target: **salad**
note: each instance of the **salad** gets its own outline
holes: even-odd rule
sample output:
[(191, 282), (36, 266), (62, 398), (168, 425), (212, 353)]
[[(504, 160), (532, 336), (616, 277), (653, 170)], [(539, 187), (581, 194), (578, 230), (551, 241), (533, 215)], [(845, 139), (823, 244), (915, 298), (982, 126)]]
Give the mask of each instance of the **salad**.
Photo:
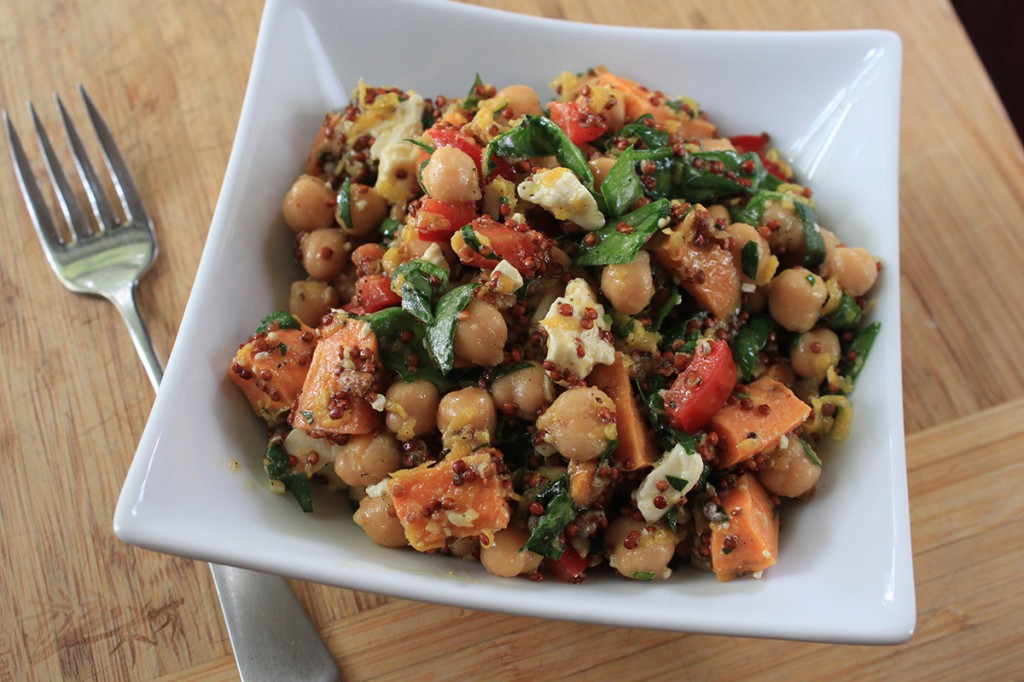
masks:
[(863, 323), (881, 265), (867, 250), (847, 245), (819, 222), (813, 197), (765, 134), (724, 137), (695, 101), (667, 95), (601, 67), (557, 76), (549, 103), (525, 84), (497, 88), (477, 76), (465, 96), (425, 98), (414, 91), (360, 84), (346, 108), (326, 114), (301, 175), (287, 192), (282, 213), (306, 276), (291, 285), (289, 310), (271, 313), (237, 350), (227, 373), (269, 428), (263, 463), (273, 491), (291, 493), (305, 512), (312, 511), (314, 486), (351, 498), (355, 522), (379, 545), (478, 560), (490, 574), (579, 582), (603, 565), (631, 580), (661, 580), (687, 565), (711, 571), (722, 581), (760, 574), (777, 562), (781, 499), (810, 499), (824, 464), (817, 453), (822, 441), (847, 435), (853, 415), (849, 397), (880, 326)]

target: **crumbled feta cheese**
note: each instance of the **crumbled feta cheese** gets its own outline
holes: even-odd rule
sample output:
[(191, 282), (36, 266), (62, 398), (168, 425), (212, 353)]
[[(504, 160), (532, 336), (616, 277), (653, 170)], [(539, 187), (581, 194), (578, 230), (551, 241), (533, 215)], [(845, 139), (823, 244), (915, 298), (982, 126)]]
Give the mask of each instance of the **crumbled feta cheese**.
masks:
[(597, 230), (605, 224), (605, 219), (598, 207), (595, 198), (583, 185), (573, 172), (563, 166), (552, 169), (537, 170), (531, 177), (519, 184), (517, 190), (520, 197), (546, 209), (560, 220), (568, 220), (589, 231)]
[(491, 272), (488, 282), (488, 287), (497, 293), (511, 294), (520, 289), (524, 285), (524, 280), (521, 274), (506, 260), (501, 260), (498, 264)]
[(380, 159), (384, 150), (393, 144), (417, 137), (423, 133), (422, 117), (425, 106), (425, 100), (419, 94), (410, 92), (407, 99), (399, 101), (392, 114), (379, 120), (366, 131), (376, 139), (370, 148), (370, 156), (375, 159)]
[(314, 453), (318, 455), (317, 461), (304, 469), (309, 475), (335, 461), (340, 451), (340, 447), (323, 438), (313, 438), (306, 432), (300, 429), (293, 429), (284, 440), (283, 444), (286, 452), (290, 455), (296, 457), (300, 463), (309, 463), (309, 456)]
[(383, 412), (385, 408), (386, 401), (386, 397), (382, 394), (378, 393), (376, 397), (370, 402), (370, 406), (376, 411)]
[(743, 282), (740, 288), (743, 293), (752, 293), (756, 292), (756, 287), (755, 283), (751, 282)]
[[(639, 510), (647, 521), (652, 523), (660, 519), (695, 486), (703, 473), (704, 465), (702, 458), (697, 453), (688, 451), (678, 442), (670, 451), (664, 453), (633, 494)], [(661, 496), (666, 503), (661, 509), (654, 504), (655, 498)], [(664, 491), (658, 490), (658, 484), (661, 480), (668, 485)]]
[[(578, 380), (588, 376), (596, 364), (612, 364), (615, 358), (615, 349), (612, 343), (602, 336), (602, 332), (609, 332), (608, 324), (605, 320), (603, 306), (597, 302), (596, 296), (588, 283), (583, 278), (575, 278), (567, 284), (564, 295), (554, 300), (540, 324), (547, 334), (547, 353), (546, 360), (552, 362), (563, 376), (571, 373)], [(584, 327), (583, 321), (587, 316), (589, 329)], [(565, 380), (558, 382), (564, 385), (570, 385)]]
[(449, 266), (444, 256), (443, 252), (437, 243), (431, 243), (420, 258), (423, 260), (443, 268), (449, 270)]
[(377, 180), (374, 188), (376, 192), (392, 203), (399, 203), (407, 201), (415, 195), (418, 187), (417, 175), (420, 149), (409, 141), (400, 140), (384, 148), (381, 152)]
[(366, 487), (364, 491), (366, 496), (372, 498), (379, 498), (384, 496), (387, 491), (388, 478), (387, 477), (378, 482)]

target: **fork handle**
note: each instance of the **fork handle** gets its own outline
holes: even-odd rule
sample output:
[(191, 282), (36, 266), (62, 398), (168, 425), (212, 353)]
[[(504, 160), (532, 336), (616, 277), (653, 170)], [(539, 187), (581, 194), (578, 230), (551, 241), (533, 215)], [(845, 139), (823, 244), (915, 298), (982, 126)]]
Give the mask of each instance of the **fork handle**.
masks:
[(143, 363), (146, 372), (155, 390), (157, 390), (163, 376), (163, 366), (156, 354), (147, 328), (139, 313), (135, 295), (135, 282), (129, 286), (119, 289), (108, 298), (117, 308), (130, 332), (131, 338), (136, 351)]
[[(284, 578), (233, 567), (211, 563), (210, 566), (241, 680), (245, 682), (256, 682), (295, 679), (327, 682), (341, 679), (336, 663)], [(116, 306), (129, 329), (134, 346), (155, 389), (159, 387), (163, 374), (162, 365), (154, 350), (151, 338), (138, 310), (134, 283), (112, 294), (110, 301)]]

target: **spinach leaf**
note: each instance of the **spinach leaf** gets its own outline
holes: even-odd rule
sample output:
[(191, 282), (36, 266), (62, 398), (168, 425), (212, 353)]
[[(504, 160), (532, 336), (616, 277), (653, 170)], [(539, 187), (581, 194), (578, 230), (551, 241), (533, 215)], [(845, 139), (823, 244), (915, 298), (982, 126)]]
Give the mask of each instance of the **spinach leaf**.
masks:
[(401, 228), (402, 224), (389, 216), (384, 218), (384, 219), (379, 227), (379, 232), (384, 240), (390, 240), (394, 238), (399, 228)]
[(451, 371), (454, 362), (453, 341), (458, 315), (468, 304), (475, 290), (481, 285), (477, 283), (468, 283), (452, 289), (443, 296), (437, 303), (434, 313), (434, 321), (426, 326), (426, 337), (427, 349), (442, 375), (446, 375)]
[(351, 178), (346, 178), (338, 191), (337, 198), (337, 214), (341, 223), (348, 229), (352, 229), (351, 204)]
[(824, 258), (824, 241), (818, 227), (814, 209), (804, 202), (793, 199), (792, 196), (773, 191), (762, 189), (754, 194), (745, 205), (737, 205), (730, 209), (732, 219), (736, 222), (742, 222), (756, 227), (763, 224), (763, 215), (768, 204), (772, 202), (780, 203), (787, 199), (792, 202), (794, 212), (801, 222), (805, 243), (803, 262), (804, 267), (812, 270), (817, 268)]
[(654, 331), (659, 331), (667, 316), (681, 304), (683, 299), (682, 295), (678, 288), (673, 284), (668, 284), (668, 293), (665, 299), (656, 310), (648, 329)]
[(741, 267), (743, 274), (752, 280), (756, 279), (760, 263), (760, 255), (757, 242), (754, 240), (749, 240), (743, 247), (740, 252), (741, 260)]
[(767, 343), (770, 332), (775, 328), (775, 324), (769, 316), (763, 315), (750, 318), (749, 320), (739, 332), (732, 346), (733, 355), (738, 371), (739, 379), (741, 383), (749, 381), (754, 378), (753, 372), (758, 360), (758, 355)]
[(625, 213), (638, 199), (644, 195), (644, 190), (636, 165), (643, 160), (661, 160), (670, 158), (673, 151), (669, 148), (663, 148), (650, 151), (637, 150), (630, 146), (618, 157), (601, 186), (600, 191), (606, 205), (608, 215), (612, 218), (617, 218)]
[[(660, 221), (668, 217), (670, 210), (669, 200), (662, 199), (646, 205), (624, 216), (619, 221), (612, 221), (593, 233), (597, 238), (593, 246), (581, 245), (580, 251), (574, 262), (575, 266), (589, 266), (611, 264), (632, 263), (637, 253), (659, 227)], [(618, 228), (623, 222), (630, 228), (624, 231)]]
[(488, 144), (484, 154), (483, 175), (488, 175), (493, 168), (492, 158), (497, 157), (513, 161), (522, 161), (530, 158), (554, 155), (560, 166), (567, 168), (574, 173), (587, 188), (592, 190), (594, 182), (592, 173), (583, 153), (555, 123), (549, 119), (541, 116), (526, 115), (520, 125), (498, 136)]
[(463, 110), (470, 110), (476, 108), (480, 102), (480, 97), (477, 91), (478, 87), (483, 86), (484, 84), (478, 72), (463, 102)]
[(565, 549), (565, 543), (561, 536), (566, 526), (575, 519), (578, 512), (577, 508), (569, 493), (568, 475), (564, 474), (552, 482), (538, 494), (537, 501), (544, 505), (544, 513), (521, 550), (529, 550), (553, 560), (560, 559)]
[(260, 326), (256, 329), (256, 333), (265, 333), (269, 331), (270, 326), (276, 324), (279, 329), (299, 329), (301, 325), (300, 321), (290, 314), (282, 311), (277, 311), (268, 315), (261, 320)]
[(500, 379), (511, 374), (526, 368), (532, 367), (534, 363), (525, 360), (517, 363), (499, 365), (490, 370), (488, 377), (488, 386), (491, 386)]
[(839, 366), (839, 373), (854, 382), (862, 370), (868, 355), (880, 331), (881, 323), (875, 322), (860, 330), (849, 345), (843, 349), (843, 356)]
[(302, 509), (306, 513), (313, 513), (312, 495), (309, 480), (305, 474), (300, 472), (288, 473), (289, 465), (289, 456), (282, 444), (278, 443), (269, 444), (264, 459), (264, 467), (269, 479), (281, 481), (287, 491), (291, 492)]
[(757, 154), (752, 152), (742, 154), (732, 151), (706, 151), (690, 154), (677, 164), (682, 169), (677, 171), (682, 188), (679, 194), (691, 203), (699, 203), (711, 201), (724, 196), (739, 194), (748, 195), (757, 191), (768, 174)]
[(490, 249), (486, 254), (483, 249), (483, 244), (472, 225), (463, 225), (460, 230), (462, 236), (467, 246), (476, 253), (489, 260), (500, 261), (501, 259)]
[(839, 306), (825, 317), (826, 325), (830, 328), (836, 330), (848, 330), (853, 328), (857, 325), (861, 318), (864, 310), (858, 305), (855, 299), (848, 294), (844, 292), (840, 300)]
[(664, 400), (661, 392), (668, 389), (670, 385), (669, 377), (655, 374), (647, 379), (648, 388), (647, 392), (639, 382), (634, 383), (641, 400), (646, 419), (654, 431), (664, 451), (668, 452), (677, 444), (681, 445), (689, 452), (695, 452), (697, 443), (693, 436), (669, 426), (665, 415)]
[(401, 277), (400, 295), (402, 296), (402, 308), (424, 323), (430, 324), (434, 321), (433, 306), (433, 299), (438, 288), (447, 288), (449, 274), (447, 270), (433, 263), (420, 259), (415, 259), (399, 266), (395, 272), (395, 277)]
[(665, 131), (649, 127), (642, 122), (645, 120), (654, 118), (649, 114), (645, 114), (632, 123), (623, 126), (616, 135), (616, 138), (621, 139), (637, 138), (640, 141), (649, 149), (655, 149), (667, 146), (669, 139), (669, 134)]
[(431, 360), (425, 345), (424, 334), (424, 327), (410, 312), (398, 307), (390, 307), (374, 313), (361, 317), (371, 328), (378, 340), (379, 351), (382, 363), (408, 382), (423, 379), (435, 384), (441, 390), (448, 389), (448, 383)]

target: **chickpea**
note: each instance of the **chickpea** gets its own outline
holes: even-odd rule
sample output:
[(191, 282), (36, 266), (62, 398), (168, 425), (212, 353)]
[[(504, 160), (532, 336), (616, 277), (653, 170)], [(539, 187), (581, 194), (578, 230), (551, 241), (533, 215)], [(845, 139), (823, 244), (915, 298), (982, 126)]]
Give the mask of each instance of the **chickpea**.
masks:
[(543, 557), (529, 550), (519, 551), (528, 539), (530, 534), (524, 529), (517, 527), (508, 527), (496, 532), (492, 541), (487, 544), (481, 544), (480, 551), (480, 560), (485, 569), (491, 574), (501, 577), (512, 577), (522, 574), (533, 573), (539, 569)]
[(780, 254), (794, 254), (801, 253), (804, 249), (806, 244), (802, 220), (793, 209), (785, 207), (782, 203), (773, 201), (766, 204), (762, 216), (762, 223), (767, 224), (773, 222), (779, 226), (769, 234), (768, 241), (773, 253)]
[(715, 204), (708, 207), (707, 210), (710, 216), (713, 221), (723, 220), (728, 224), (731, 220), (731, 216), (727, 207), (722, 204)]
[(609, 560), (609, 565), (625, 577), (640, 579), (663, 579), (669, 577), (671, 570), (667, 567), (674, 555), (679, 541), (677, 536), (661, 521), (651, 524), (643, 520), (636, 520), (630, 517), (622, 516), (612, 521), (606, 530), (604, 542), (606, 556)]
[(616, 158), (605, 156), (600, 156), (587, 161), (594, 177), (594, 184), (596, 189), (600, 189), (608, 174), (616, 162)]
[(479, 542), (478, 537), (474, 536), (469, 537), (455, 538), (451, 538), (446, 542), (445, 551), (454, 557), (469, 560), (476, 560), (479, 556)]
[(804, 444), (795, 434), (789, 434), (785, 447), (780, 447), (768, 457), (766, 464), (759, 469), (757, 475), (760, 482), (768, 491), (783, 497), (798, 497), (811, 491), (816, 484), (821, 474), (821, 466), (814, 463), (804, 448)]
[(874, 285), (878, 276), (878, 265), (874, 257), (866, 250), (860, 247), (853, 247), (837, 246), (827, 263), (830, 274), (835, 277), (841, 288), (852, 296), (864, 296)]
[(310, 175), (302, 175), (295, 182), (287, 193), (282, 206), (282, 210), (286, 224), (296, 233), (331, 228), (335, 222), (336, 193), (331, 186), (318, 178)]
[(821, 384), (825, 380), (828, 368), (836, 364), (840, 354), (840, 341), (835, 332), (825, 327), (820, 327), (800, 335), (790, 352), (791, 365), (796, 374), (817, 384)]
[(321, 318), (335, 308), (341, 305), (341, 298), (339, 292), (332, 286), (318, 280), (299, 280), (292, 283), (290, 290), (289, 303), (289, 311), (304, 324), (311, 327), (319, 326)]
[(504, 348), (508, 335), (507, 325), (500, 311), (495, 306), (477, 299), (470, 301), (463, 313), (458, 316), (454, 336), (453, 347), (456, 355), (477, 365), (484, 366), (496, 366), (504, 360)]
[(610, 397), (601, 390), (592, 387), (571, 388), (558, 396), (550, 407), (536, 422), (537, 428), (546, 432), (543, 439), (566, 458), (584, 461), (599, 458), (607, 449), (610, 442), (616, 440), (618, 436), (615, 420), (616, 407)]
[(422, 171), (421, 178), (423, 186), (431, 197), (441, 202), (452, 203), (480, 200), (482, 196), (476, 164), (469, 155), (453, 146), (438, 147), (431, 155), (430, 159)]
[(472, 431), (476, 433), (485, 432), (493, 437), (497, 424), (497, 414), (492, 400), (487, 391), (478, 387), (468, 387), (447, 394), (440, 399), (437, 414), (437, 428), (443, 433), (448, 433)]
[(551, 404), (554, 399), (555, 387), (546, 371), (537, 363), (532, 363), (528, 366), (500, 377), (492, 383), (490, 389), (496, 408), (500, 409), (509, 404), (515, 406), (515, 415), (523, 419), (535, 420), (541, 409)]
[(390, 432), (380, 431), (375, 433), (351, 436), (346, 444), (341, 446), (335, 461), (335, 472), (346, 485), (363, 487), (378, 483), (401, 466), (401, 454), (397, 440)]
[(638, 313), (648, 306), (655, 292), (649, 253), (641, 249), (632, 263), (606, 265), (602, 270), (601, 281), (601, 291), (617, 311), (630, 315)]
[(385, 395), (387, 400), (385, 421), (388, 429), (404, 441), (423, 436), (436, 429), (437, 410), (440, 398), (437, 388), (429, 381), (421, 380), (408, 383), (399, 379), (388, 388)]
[(626, 121), (626, 95), (622, 92), (616, 89), (611, 89), (611, 106), (604, 109), (601, 113), (607, 125), (610, 132), (615, 132), (621, 129), (624, 125)]
[(382, 244), (374, 243), (367, 243), (359, 246), (353, 250), (351, 258), (355, 271), (358, 276), (363, 276), (383, 273), (382, 260), (386, 252), (385, 248)]
[(357, 183), (351, 183), (350, 190), (349, 211), (352, 225), (346, 225), (339, 214), (336, 220), (346, 234), (357, 236), (364, 236), (375, 231), (387, 215), (389, 206), (387, 200), (369, 186)]
[(504, 87), (498, 91), (497, 96), (505, 99), (508, 103), (508, 107), (512, 109), (513, 118), (517, 118), (527, 114), (532, 115), (540, 115), (542, 112), (538, 96), (535, 90), (531, 86), (517, 84)]
[[(372, 498), (364, 497), (360, 502), (357, 510), (354, 514), (353, 519), (373, 542), (381, 546), (394, 548), (403, 547), (408, 544), (402, 524), (393, 513), (393, 508), (389, 498), (385, 497)], [(392, 513), (387, 510), (391, 507)]]
[(741, 263), (742, 251), (747, 244), (753, 241), (756, 245), (758, 257), (758, 265), (753, 281), (744, 274), (742, 278), (744, 282), (767, 283), (771, 276), (771, 252), (768, 241), (762, 237), (756, 228), (744, 223), (732, 223), (727, 229), (728, 234), (732, 237), (732, 252), (736, 263)]
[(773, 279), (769, 287), (769, 297), (768, 304), (771, 315), (782, 327), (794, 332), (805, 332), (810, 330), (818, 321), (822, 308), (828, 298), (828, 289), (823, 279), (802, 267), (795, 267), (784, 270)]
[(342, 231), (336, 228), (329, 228), (306, 233), (301, 236), (299, 246), (302, 264), (311, 278), (326, 281), (331, 281), (341, 274), (349, 258), (349, 253), (346, 247), (346, 239)]

